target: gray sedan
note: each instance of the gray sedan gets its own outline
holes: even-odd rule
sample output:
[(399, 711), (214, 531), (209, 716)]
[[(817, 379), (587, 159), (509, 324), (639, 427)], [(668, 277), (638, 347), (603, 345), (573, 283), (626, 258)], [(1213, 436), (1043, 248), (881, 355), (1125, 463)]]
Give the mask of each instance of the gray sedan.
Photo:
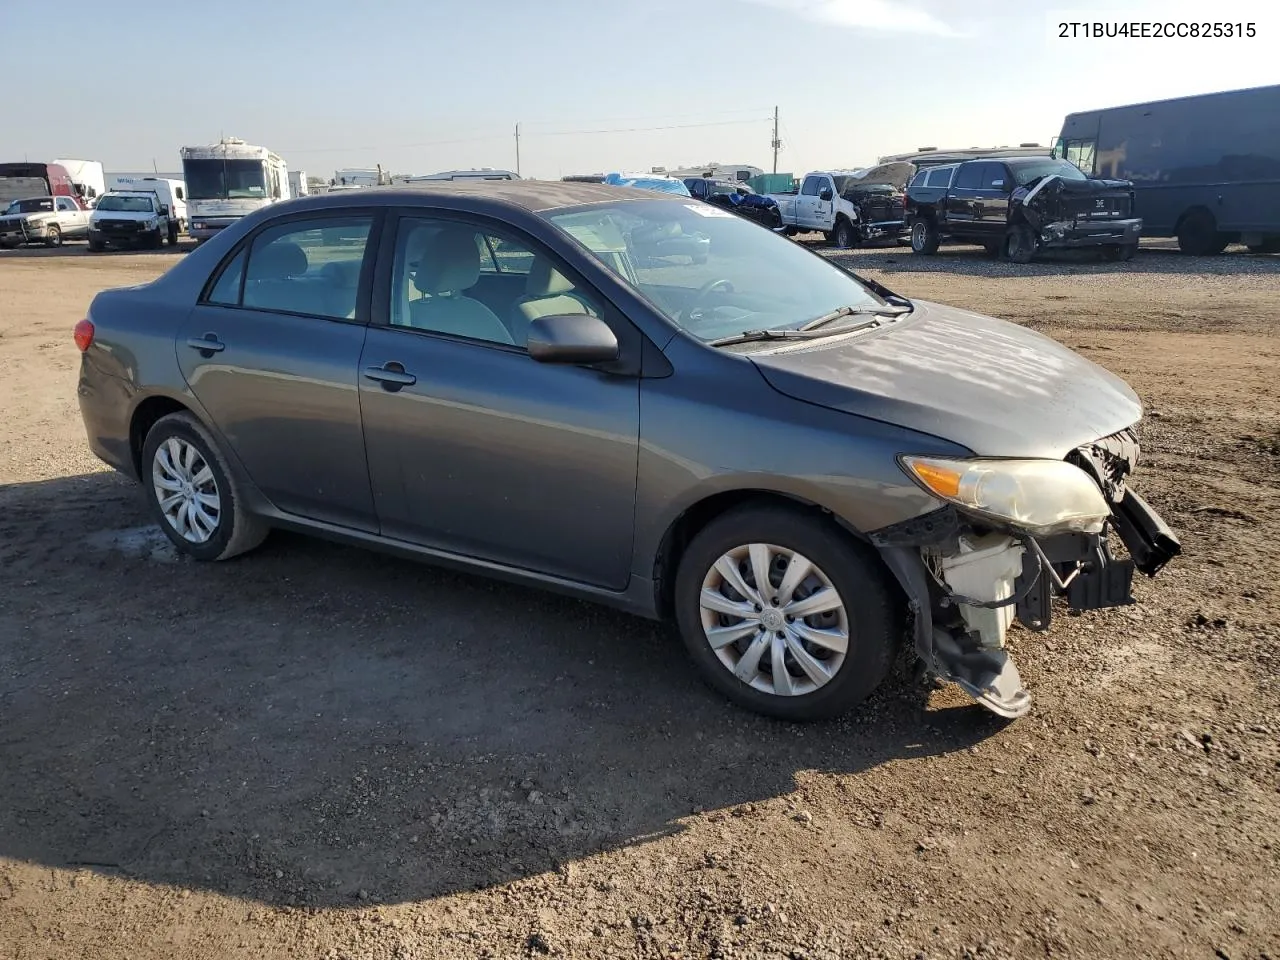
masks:
[[(78, 395), (92, 451), (141, 483), (155, 520), (181, 552), (200, 560), (223, 560), (257, 547), (272, 526), (306, 531), (575, 595), (674, 623), (703, 677), (738, 703), (773, 716), (803, 720), (839, 714), (865, 698), (883, 680), (904, 641), (923, 668), (1006, 717), (1023, 714), (1031, 703), (1004, 644), (1012, 620), (1046, 629), (1056, 594), (1077, 611), (1130, 603), (1134, 569), (1153, 575), (1180, 550), (1176, 538), (1127, 481), (1138, 460), (1139, 400), (1123, 382), (1055, 342), (1007, 322), (894, 294), (755, 224), (698, 201), (602, 185), (516, 181), (354, 191), (277, 204), (231, 226), (151, 284), (100, 293), (75, 333), (83, 355)], [(1128, 548), (1122, 559), (1108, 550), (1113, 531)]]

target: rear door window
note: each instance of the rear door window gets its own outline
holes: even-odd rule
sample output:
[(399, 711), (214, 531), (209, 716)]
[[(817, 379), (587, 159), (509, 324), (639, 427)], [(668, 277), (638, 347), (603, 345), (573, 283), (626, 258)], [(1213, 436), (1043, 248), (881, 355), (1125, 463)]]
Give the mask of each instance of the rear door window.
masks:
[(954, 172), (955, 167), (939, 167), (928, 172), (927, 186), (945, 188), (950, 185), (952, 175)]
[(360, 281), (373, 221), (372, 216), (340, 216), (297, 220), (267, 228), (255, 236), (246, 257), (243, 253), (229, 263), (210, 291), (207, 302), (265, 311), (274, 311), (345, 320), (355, 319)]

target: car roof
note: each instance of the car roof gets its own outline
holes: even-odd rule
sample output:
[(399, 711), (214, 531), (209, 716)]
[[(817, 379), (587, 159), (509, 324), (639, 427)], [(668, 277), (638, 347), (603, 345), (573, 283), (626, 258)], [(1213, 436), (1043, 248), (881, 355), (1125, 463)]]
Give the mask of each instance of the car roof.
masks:
[(472, 199), (476, 208), (494, 203), (531, 212), (596, 203), (624, 200), (652, 200), (664, 196), (652, 190), (581, 182), (518, 180), (441, 180), (417, 182), (310, 196), (288, 202), (291, 209), (318, 208), (366, 203), (417, 205), (436, 199), (460, 200)]
[(1048, 156), (1021, 156), (1007, 157), (994, 156), (990, 157), (981, 157), (963, 161), (964, 163), (983, 162), (998, 162), (1016, 166), (1032, 164), (1054, 159), (1056, 159)]

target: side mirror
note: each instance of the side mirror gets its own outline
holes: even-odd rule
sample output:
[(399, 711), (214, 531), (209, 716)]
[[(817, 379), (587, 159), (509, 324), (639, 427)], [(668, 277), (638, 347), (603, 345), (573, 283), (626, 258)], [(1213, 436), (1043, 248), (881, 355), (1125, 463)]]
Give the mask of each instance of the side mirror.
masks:
[(569, 314), (538, 317), (531, 322), (527, 338), (527, 351), (532, 358), (543, 363), (585, 364), (606, 362), (618, 359), (619, 344), (612, 330), (602, 320), (588, 314)]
[(819, 199), (823, 201), (831, 201), (833, 197), (833, 190), (829, 187), (823, 187), (819, 194)]

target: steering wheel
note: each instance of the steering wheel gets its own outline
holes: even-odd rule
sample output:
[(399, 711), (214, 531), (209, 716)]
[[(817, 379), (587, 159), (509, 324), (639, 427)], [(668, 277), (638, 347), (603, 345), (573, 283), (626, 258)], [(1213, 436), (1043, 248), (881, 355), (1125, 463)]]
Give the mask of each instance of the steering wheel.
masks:
[(729, 280), (721, 278), (712, 280), (702, 285), (696, 293), (691, 303), (684, 312), (683, 320), (687, 322), (700, 319), (702, 315), (701, 311), (702, 303), (714, 292), (721, 289), (726, 293), (734, 293), (734, 287)]

